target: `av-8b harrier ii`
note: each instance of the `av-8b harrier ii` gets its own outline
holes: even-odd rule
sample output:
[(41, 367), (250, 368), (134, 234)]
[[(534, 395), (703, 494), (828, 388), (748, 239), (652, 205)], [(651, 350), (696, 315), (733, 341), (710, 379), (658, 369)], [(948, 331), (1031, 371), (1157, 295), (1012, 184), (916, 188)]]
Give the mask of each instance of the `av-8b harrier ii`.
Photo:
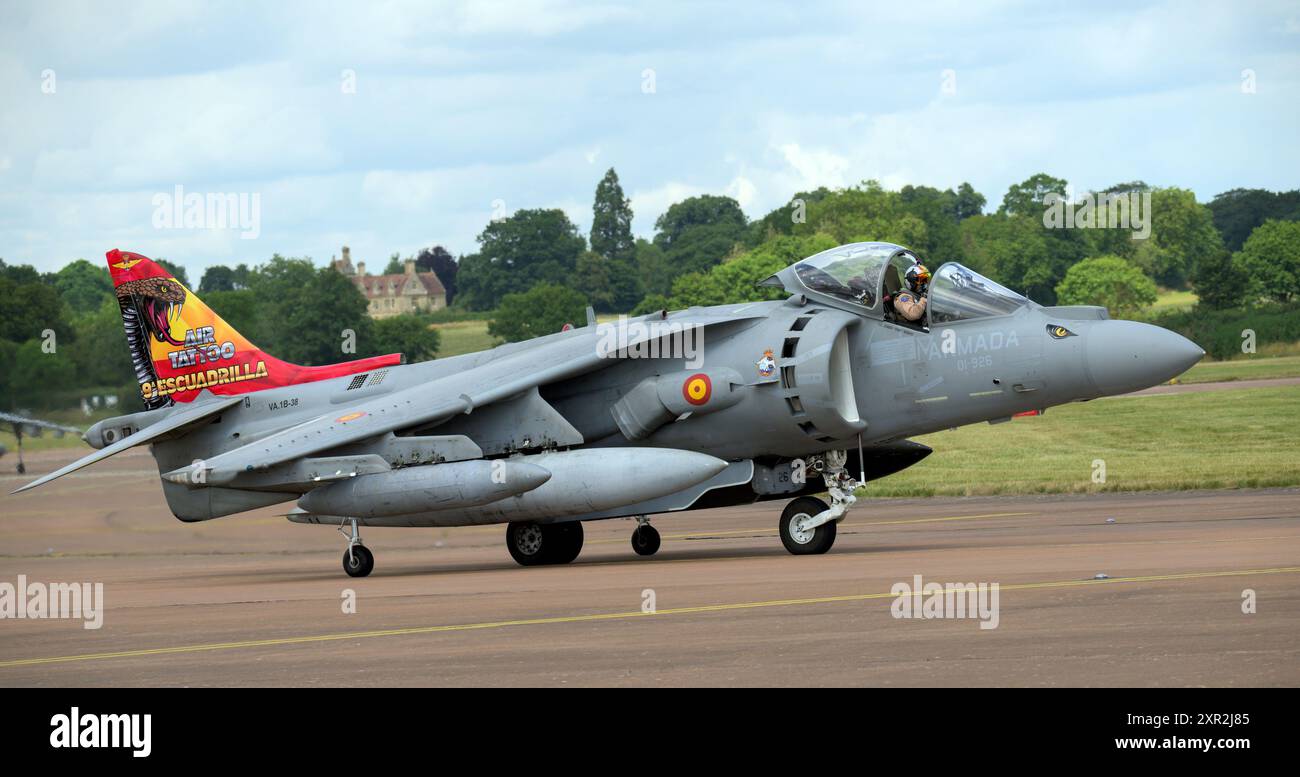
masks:
[(828, 552), (859, 485), (913, 465), (932, 451), (908, 437), (1149, 387), (1180, 374), (1203, 356), (1201, 348), (1175, 333), (1143, 323), (1109, 320), (1103, 307), (1041, 306), (954, 262), (935, 271), (921, 321), (904, 321), (891, 304), (919, 259), (908, 249), (888, 243), (856, 243), (829, 250), (797, 262), (763, 282), (789, 293), (785, 300), (694, 308), (599, 325), (589, 311), (587, 325), (473, 354), (403, 366), (398, 354), (316, 368), (287, 364), (257, 349), (157, 264), (141, 255), (115, 250), (107, 255), (146, 411), (98, 422), (84, 436), (97, 451), (19, 489), (30, 489), (137, 445), (151, 444), (169, 507), (181, 521), (203, 521), (279, 503), (291, 503), (289, 521), (337, 525), (348, 540), (342, 566), (353, 577), (371, 573), (375, 557), (361, 542), (360, 526), (428, 527), (505, 524), (507, 550), (523, 566), (574, 561), (583, 546), (583, 521), (623, 517), (638, 519), (631, 541), (637, 554), (652, 555), (660, 546), (651, 515), (770, 500), (789, 500), (777, 521), (782, 542), (793, 555)]
[[(39, 437), (46, 431), (52, 431), (56, 437), (62, 437), (65, 433), (82, 434), (80, 429), (51, 422), (19, 415), (0, 412), (0, 427), (8, 426), (15, 437), (18, 457), (16, 468), (17, 474), (25, 474), (26, 468), (23, 459), (23, 436)], [(8, 449), (0, 443), (0, 457), (4, 456)]]

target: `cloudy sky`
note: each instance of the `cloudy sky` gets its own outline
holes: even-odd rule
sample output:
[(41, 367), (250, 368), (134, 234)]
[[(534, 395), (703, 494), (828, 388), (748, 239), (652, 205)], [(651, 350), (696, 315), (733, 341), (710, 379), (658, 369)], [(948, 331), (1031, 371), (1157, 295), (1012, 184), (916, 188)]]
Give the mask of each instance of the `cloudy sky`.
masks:
[[(342, 3), (6, 2), (0, 18), (0, 258), (46, 270), (117, 247), (180, 262), (195, 276), (211, 263), (261, 262), (275, 252), (326, 260), (344, 244), (372, 266), (436, 243), (465, 254), (494, 212), (560, 206), (586, 231), (595, 183), (613, 165), (632, 200), (637, 235), (650, 236), (655, 218), (672, 202), (697, 193), (729, 193), (755, 218), (801, 190), (876, 179), (893, 188), (909, 183), (948, 187), (968, 180), (996, 206), (1009, 185), (1041, 170), (1067, 179), (1079, 191), (1137, 179), (1192, 188), (1203, 201), (1234, 187), (1300, 188), (1300, 7), (1295, 2), (1022, 2), (572, 3), (555, 0)], [(184, 192), (258, 194), (259, 235), (245, 240), (238, 229), (156, 228), (156, 196)]]

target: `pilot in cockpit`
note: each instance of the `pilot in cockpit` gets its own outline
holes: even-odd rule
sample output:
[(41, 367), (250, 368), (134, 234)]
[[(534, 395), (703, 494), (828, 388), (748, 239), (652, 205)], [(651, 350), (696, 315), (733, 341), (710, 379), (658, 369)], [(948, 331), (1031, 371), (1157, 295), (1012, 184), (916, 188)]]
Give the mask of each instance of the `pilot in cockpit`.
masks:
[(927, 268), (920, 263), (916, 263), (907, 269), (904, 274), (907, 289), (899, 292), (893, 299), (894, 310), (904, 319), (913, 322), (921, 321), (925, 315), (927, 303), (928, 288), (931, 276)]

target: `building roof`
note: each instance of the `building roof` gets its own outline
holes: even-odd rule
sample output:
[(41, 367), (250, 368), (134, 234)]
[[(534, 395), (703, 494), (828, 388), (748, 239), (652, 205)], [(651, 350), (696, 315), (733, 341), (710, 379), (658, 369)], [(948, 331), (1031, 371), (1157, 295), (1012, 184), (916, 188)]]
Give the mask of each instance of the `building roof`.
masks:
[[(445, 289), (434, 272), (419, 272), (409, 275), (404, 273), (384, 275), (359, 275), (349, 276), (368, 299), (407, 294), (432, 295), (445, 294)], [(407, 290), (407, 284), (413, 281), (423, 287)]]

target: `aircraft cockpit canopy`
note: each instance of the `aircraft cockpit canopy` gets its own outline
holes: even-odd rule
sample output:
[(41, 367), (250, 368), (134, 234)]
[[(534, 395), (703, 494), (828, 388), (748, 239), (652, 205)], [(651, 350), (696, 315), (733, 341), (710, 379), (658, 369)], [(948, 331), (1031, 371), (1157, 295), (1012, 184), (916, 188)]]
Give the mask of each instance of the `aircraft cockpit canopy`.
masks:
[(930, 287), (928, 309), (931, 326), (970, 319), (1006, 315), (1014, 313), (1029, 302), (1027, 298), (988, 279), (958, 263), (951, 262), (944, 265), (933, 275)]
[(902, 272), (918, 260), (911, 252), (899, 245), (877, 242), (866, 242), (845, 245), (825, 251), (802, 260), (764, 282), (765, 285), (780, 285), (793, 294), (808, 293), (816, 297), (828, 297), (832, 300), (849, 304), (862, 311), (879, 309), (883, 296), (894, 293), (901, 284)]
[[(861, 242), (836, 247), (799, 261), (765, 280), (761, 285), (782, 287), (791, 294), (800, 294), (848, 310), (877, 317), (887, 317), (883, 305), (905, 288), (905, 271), (920, 260), (913, 252), (901, 246), (882, 242)], [(1014, 313), (1029, 302), (1026, 298), (959, 264), (950, 262), (943, 265), (933, 274), (928, 294), (928, 323), (932, 325)]]

